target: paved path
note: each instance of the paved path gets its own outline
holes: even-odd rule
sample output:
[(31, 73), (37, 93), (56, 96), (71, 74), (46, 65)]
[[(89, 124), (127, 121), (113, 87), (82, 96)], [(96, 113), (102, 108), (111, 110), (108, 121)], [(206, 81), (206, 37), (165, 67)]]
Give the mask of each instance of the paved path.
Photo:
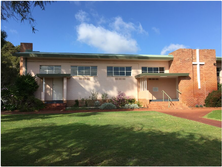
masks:
[(167, 114), (174, 116), (183, 118), (196, 121), (207, 124), (212, 125), (218, 127), (222, 128), (221, 127), (221, 121), (220, 121), (209, 119), (204, 118), (202, 117), (214, 110), (220, 110), (220, 108), (211, 108), (209, 109), (200, 109), (184, 110), (155, 110), (155, 111)]

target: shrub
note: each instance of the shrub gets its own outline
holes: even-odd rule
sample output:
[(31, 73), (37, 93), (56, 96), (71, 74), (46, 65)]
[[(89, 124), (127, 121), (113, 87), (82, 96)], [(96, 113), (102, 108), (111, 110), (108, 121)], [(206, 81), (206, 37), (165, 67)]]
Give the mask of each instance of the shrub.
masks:
[(194, 106), (198, 108), (199, 106), (200, 105), (196, 105)]
[(75, 100), (75, 104), (72, 106), (76, 107), (79, 107), (79, 101), (77, 100)]
[(89, 99), (93, 100), (97, 100), (98, 96), (99, 93), (94, 90), (92, 91), (91, 92), (91, 96), (89, 96)]
[(222, 84), (218, 83), (217, 88), (217, 90), (220, 90), (221, 92)]
[(204, 106), (202, 105), (198, 106), (202, 108)]
[(140, 107), (136, 104), (125, 104), (124, 108), (129, 109), (136, 109)]
[(131, 104), (135, 104), (135, 98), (131, 98), (133, 99), (128, 99), (127, 98), (126, 103)]
[(139, 106), (137, 107), (142, 107), (142, 105), (140, 101), (136, 101), (136, 104)]
[(33, 111), (42, 109), (46, 106), (45, 105), (42, 101), (38, 99), (33, 96), (32, 96), (28, 98), (26, 102), (21, 105), (18, 106), (18, 109), (21, 111)]
[(99, 101), (95, 101), (94, 105), (97, 109), (100, 105), (100, 102)]
[(128, 98), (126, 96), (124, 92), (118, 91), (118, 93), (117, 97), (112, 97), (114, 98), (110, 99), (110, 102), (114, 104), (117, 108), (121, 108), (122, 107), (126, 104), (127, 104), (127, 102)]
[(103, 104), (98, 108), (103, 109), (116, 109), (116, 106), (114, 104), (110, 103), (105, 103)]
[(108, 98), (108, 94), (107, 93), (103, 93), (102, 96), (101, 96), (103, 101), (106, 101)]
[(44, 108), (44, 105), (42, 101), (34, 97), (34, 93), (38, 88), (39, 87), (36, 81), (35, 82), (35, 77), (31, 76), (31, 74), (26, 74), (28, 75), (21, 75), (16, 78), (14, 84), (3, 88), (1, 94), (2, 92), (2, 98), (5, 102), (4, 107), (7, 109), (12, 110), (17, 109), (21, 111), (31, 111), (38, 110)]
[(205, 100), (205, 106), (208, 107), (221, 107), (221, 90), (216, 90), (218, 91), (213, 91), (210, 93), (208, 95)]

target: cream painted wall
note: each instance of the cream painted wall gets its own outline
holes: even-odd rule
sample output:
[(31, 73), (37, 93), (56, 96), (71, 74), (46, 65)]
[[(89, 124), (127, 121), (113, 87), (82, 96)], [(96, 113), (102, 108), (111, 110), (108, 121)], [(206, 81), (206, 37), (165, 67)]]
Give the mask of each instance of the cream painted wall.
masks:
[[(93, 77), (79, 76), (74, 76), (68, 79), (67, 82), (68, 91), (67, 92), (67, 100), (72, 100), (84, 98), (88, 98), (91, 94), (90, 91), (95, 90), (100, 93), (100, 98), (102, 93), (106, 92), (109, 96), (109, 98), (117, 95), (118, 91), (122, 91), (126, 93), (127, 96), (133, 97), (137, 99), (137, 79), (135, 79), (135, 75), (141, 74), (141, 67), (165, 67), (165, 72), (168, 73), (169, 71), (169, 63), (166, 61), (136, 61), (108, 60), (104, 61), (98, 60), (97, 61), (93, 60), (61, 59), (38, 59), (34, 58), (28, 59), (27, 68), (27, 72), (32, 74), (33, 76), (39, 73), (40, 65), (61, 65), (61, 74), (71, 74), (71, 67), (76, 65), (80, 66), (97, 66), (97, 76)], [(107, 66), (132, 66), (132, 76), (124, 77), (107, 77)], [(41, 85), (36, 93), (36, 97), (39, 98), (41, 97), (42, 87), (42, 80), (37, 77), (37, 82)], [(46, 100), (51, 99), (50, 93), (50, 80), (47, 80), (46, 85), (46, 91), (48, 95), (46, 95)], [(79, 80), (84, 78), (89, 78), (89, 80)], [(114, 78), (120, 78), (126, 80), (117, 80)]]

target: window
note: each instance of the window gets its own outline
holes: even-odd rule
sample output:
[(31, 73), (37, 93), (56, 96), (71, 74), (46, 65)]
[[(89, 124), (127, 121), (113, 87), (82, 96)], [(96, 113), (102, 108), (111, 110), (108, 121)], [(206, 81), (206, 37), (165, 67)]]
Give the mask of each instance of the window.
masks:
[(107, 66), (107, 76), (131, 76), (131, 67), (119, 67)]
[(79, 75), (84, 76), (97, 76), (97, 66), (71, 66), (71, 75), (74, 76), (81, 76)]
[(140, 91), (146, 91), (147, 89), (147, 79), (141, 78), (140, 81)]
[(164, 67), (142, 67), (142, 73), (164, 73)]
[(40, 65), (40, 74), (61, 74), (61, 66), (50, 66)]
[(217, 75), (219, 78), (220, 74), (221, 68), (217, 67)]

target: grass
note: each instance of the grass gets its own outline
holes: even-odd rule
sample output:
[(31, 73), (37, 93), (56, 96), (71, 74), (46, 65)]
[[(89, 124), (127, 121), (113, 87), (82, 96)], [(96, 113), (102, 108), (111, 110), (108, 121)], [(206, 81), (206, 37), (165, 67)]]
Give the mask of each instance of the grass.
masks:
[(221, 110), (215, 110), (211, 112), (205, 116), (203, 117), (205, 118), (217, 120), (221, 121), (222, 120), (221, 117), (221, 113), (222, 115)]
[(83, 166), (99, 166), (103, 165), (114, 166), (127, 166), (131, 165), (136, 166), (162, 166), (166, 165), (171, 166), (192, 166), (206, 166), (221, 165), (221, 129), (217, 127), (212, 126), (152, 111), (131, 111), (127, 112), (93, 112), (65, 114), (13, 115), (2, 115), (1, 120), (1, 166), (32, 166), (36, 165), (41, 166)]

